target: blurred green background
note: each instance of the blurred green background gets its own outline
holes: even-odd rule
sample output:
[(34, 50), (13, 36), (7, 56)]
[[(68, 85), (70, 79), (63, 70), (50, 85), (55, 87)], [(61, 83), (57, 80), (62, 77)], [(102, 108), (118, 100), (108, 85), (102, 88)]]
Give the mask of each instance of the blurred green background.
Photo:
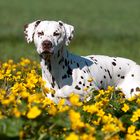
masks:
[(13, 59), (17, 61), (22, 57), (26, 57), (35, 60), (39, 60), (35, 48), (33, 44), (27, 44), (24, 39), (23, 28), (24, 24), (29, 23), (33, 21), (38, 19), (55, 20), (61, 20), (64, 22), (71, 24), (75, 27), (75, 36), (68, 49), (72, 52), (79, 55), (98, 54), (108, 55), (113, 56), (119, 56), (129, 58), (134, 60), (140, 63), (140, 0), (1, 0), (0, 3), (0, 61), (5, 61), (9, 59)]

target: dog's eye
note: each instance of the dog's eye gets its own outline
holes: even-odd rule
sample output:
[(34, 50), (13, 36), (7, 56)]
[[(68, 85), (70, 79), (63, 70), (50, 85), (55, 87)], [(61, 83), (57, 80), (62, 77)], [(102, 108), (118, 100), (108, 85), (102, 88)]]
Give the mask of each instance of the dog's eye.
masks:
[(44, 34), (43, 30), (42, 32), (38, 32), (38, 36), (40, 36), (44, 35)]
[(55, 32), (54, 31), (53, 36), (59, 36), (61, 34), (59, 32)]

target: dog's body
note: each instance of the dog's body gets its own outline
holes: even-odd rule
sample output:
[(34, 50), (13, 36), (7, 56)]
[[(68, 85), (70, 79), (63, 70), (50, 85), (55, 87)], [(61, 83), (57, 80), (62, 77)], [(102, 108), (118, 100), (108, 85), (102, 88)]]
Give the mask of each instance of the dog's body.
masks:
[(140, 66), (134, 62), (128, 59), (116, 57), (112, 57), (96, 55), (88, 56), (84, 57), (71, 54), (67, 51), (66, 44), (67, 46), (73, 36), (74, 27), (70, 25), (61, 22), (49, 21), (37, 21), (32, 23), (25, 27), (25, 32), (27, 41), (32, 43), (33, 39), (37, 48), (37, 52), (38, 52), (41, 58), (42, 76), (46, 82), (46, 86), (50, 88), (55, 90), (55, 94), (47, 94), (47, 96), (56, 102), (58, 102), (59, 98), (67, 98), (71, 93), (75, 93), (81, 95), (81, 98), (87, 95), (91, 90), (105, 89), (109, 86), (113, 86), (117, 89), (121, 89), (125, 93), (126, 99), (140, 92)]

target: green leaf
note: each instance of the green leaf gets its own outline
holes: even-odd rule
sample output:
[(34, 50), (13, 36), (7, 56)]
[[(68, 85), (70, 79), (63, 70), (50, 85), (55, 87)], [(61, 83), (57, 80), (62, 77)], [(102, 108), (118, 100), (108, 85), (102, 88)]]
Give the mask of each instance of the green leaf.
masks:
[(21, 129), (23, 124), (23, 120), (22, 119), (14, 118), (8, 118), (4, 119), (1, 119), (0, 122), (0, 135), (3, 135), (9, 137), (18, 137), (19, 135), (19, 133)]

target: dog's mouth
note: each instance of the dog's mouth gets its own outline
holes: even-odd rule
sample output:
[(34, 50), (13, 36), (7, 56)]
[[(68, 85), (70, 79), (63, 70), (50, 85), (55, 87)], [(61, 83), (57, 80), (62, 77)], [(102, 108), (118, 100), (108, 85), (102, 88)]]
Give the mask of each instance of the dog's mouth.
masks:
[(40, 57), (46, 60), (50, 59), (50, 58), (53, 54), (55, 52), (51, 51), (43, 51), (40, 55)]

